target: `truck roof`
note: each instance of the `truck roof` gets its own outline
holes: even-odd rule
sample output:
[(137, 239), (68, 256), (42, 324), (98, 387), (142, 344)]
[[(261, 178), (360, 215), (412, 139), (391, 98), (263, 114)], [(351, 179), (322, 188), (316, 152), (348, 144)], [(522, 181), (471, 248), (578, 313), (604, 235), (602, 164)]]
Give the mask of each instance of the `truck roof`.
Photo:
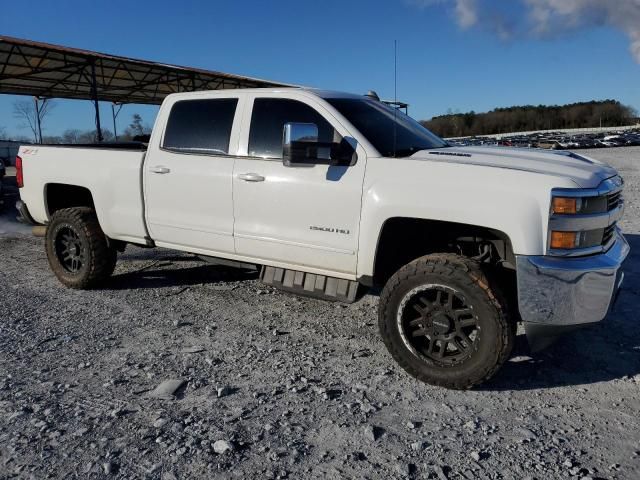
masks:
[(364, 96), (345, 92), (320, 89), (305, 87), (286, 87), (282, 88), (272, 87), (267, 88), (232, 89), (204, 90), (192, 92), (184, 92), (171, 94), (166, 98), (182, 98), (197, 97), (213, 93), (219, 94), (222, 93), (229, 93), (233, 92), (238, 94), (242, 93), (246, 94), (257, 93), (273, 93), (296, 92), (304, 91), (322, 98), (349, 98), (360, 99)]

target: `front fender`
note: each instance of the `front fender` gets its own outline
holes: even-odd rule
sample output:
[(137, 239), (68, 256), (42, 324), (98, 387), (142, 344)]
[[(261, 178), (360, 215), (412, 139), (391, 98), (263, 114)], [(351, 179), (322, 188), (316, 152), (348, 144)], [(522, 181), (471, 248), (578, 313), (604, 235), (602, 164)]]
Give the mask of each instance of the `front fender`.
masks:
[(551, 189), (562, 185), (568, 188), (577, 186), (567, 179), (523, 171), (472, 165), (449, 164), (407, 159), (376, 158), (368, 162), (363, 195), (363, 203), (358, 264), (358, 276), (372, 276), (378, 242), (384, 224), (389, 218), (400, 217), (451, 222), (498, 230), (509, 236), (514, 253), (520, 255), (540, 255), (545, 254)]

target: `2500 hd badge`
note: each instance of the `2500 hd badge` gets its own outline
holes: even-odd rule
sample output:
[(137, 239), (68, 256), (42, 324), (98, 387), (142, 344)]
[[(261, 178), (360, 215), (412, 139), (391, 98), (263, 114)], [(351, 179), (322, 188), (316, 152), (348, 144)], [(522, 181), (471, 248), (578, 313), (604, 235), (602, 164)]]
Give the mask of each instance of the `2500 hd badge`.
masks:
[(310, 226), (310, 230), (318, 231), (322, 231), (332, 233), (346, 234), (346, 235), (350, 234), (350, 230), (330, 227)]

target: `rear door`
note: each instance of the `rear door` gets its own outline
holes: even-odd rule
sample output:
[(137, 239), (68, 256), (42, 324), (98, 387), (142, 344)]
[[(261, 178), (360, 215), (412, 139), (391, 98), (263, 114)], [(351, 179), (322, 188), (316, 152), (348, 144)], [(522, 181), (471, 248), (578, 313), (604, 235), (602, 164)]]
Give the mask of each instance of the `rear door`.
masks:
[(257, 95), (247, 101), (240, 146), (243, 155), (236, 157), (233, 180), (234, 186), (235, 245), (237, 254), (276, 265), (294, 265), (293, 269), (332, 274), (348, 278), (356, 272), (357, 248), (362, 190), (366, 160), (364, 148), (357, 146), (357, 162), (351, 166), (332, 166), (325, 163), (287, 167), (282, 162), (283, 125), (288, 122), (313, 123), (318, 126), (320, 142), (334, 142), (350, 135), (324, 105), (313, 97), (287, 93), (288, 99), (274, 94)]
[(233, 232), (232, 181), (234, 147), (237, 143), (237, 134), (234, 126), (237, 112), (241, 111), (238, 97), (202, 97), (178, 99), (165, 107), (170, 109), (162, 138), (151, 141), (157, 148), (148, 153), (144, 168), (146, 212), (146, 218), (150, 235), (157, 245), (206, 253), (234, 253)]

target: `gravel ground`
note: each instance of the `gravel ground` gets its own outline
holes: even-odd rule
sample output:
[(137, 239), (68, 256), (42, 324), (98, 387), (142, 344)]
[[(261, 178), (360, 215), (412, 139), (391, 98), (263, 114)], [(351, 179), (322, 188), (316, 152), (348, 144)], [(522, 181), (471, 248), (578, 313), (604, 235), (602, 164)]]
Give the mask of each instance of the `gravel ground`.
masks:
[(618, 167), (626, 180), (627, 213), (622, 225), (634, 250), (628, 260), (626, 284), (616, 309), (602, 325), (574, 333), (535, 357), (529, 356), (522, 334), (515, 355), (489, 384), (470, 392), (450, 391), (418, 383), (396, 366), (378, 336), (375, 298), (371, 295), (350, 306), (286, 295), (260, 284), (255, 275), (209, 265), (188, 254), (128, 247), (105, 289), (79, 292), (64, 288), (49, 271), (42, 242), (12, 221), (15, 189), (8, 185), (5, 213), (0, 219), (0, 478), (361, 478), (508, 479), (519, 478), (640, 478), (640, 328), (636, 311), (640, 297), (640, 148), (595, 150), (589, 153)]

